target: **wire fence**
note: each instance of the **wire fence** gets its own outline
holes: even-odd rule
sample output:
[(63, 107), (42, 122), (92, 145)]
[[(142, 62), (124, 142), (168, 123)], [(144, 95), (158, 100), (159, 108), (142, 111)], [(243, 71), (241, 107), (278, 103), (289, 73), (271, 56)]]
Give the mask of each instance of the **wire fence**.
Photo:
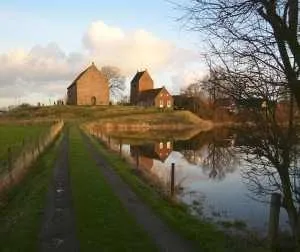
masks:
[(64, 121), (55, 121), (51, 126), (40, 133), (37, 137), (33, 138), (28, 138), (24, 137), (22, 141), (8, 147), (6, 152), (0, 156), (0, 192), (9, 187), (15, 184), (17, 184), (24, 175), (27, 169), (51, 143), (61, 131), (64, 125)]

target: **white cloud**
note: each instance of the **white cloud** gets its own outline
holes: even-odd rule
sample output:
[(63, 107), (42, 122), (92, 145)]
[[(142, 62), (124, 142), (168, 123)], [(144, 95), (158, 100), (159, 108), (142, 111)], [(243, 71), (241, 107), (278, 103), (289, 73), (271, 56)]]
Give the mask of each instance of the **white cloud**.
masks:
[(39, 45), (34, 46), (31, 50), (27, 51), (21, 49), (17, 49), (4, 53), (0, 54), (0, 98), (2, 101), (0, 104), (3, 104), (3, 98), (10, 98), (11, 100), (15, 100), (19, 97), (27, 97), (34, 93), (40, 94), (40, 98), (53, 96), (64, 97), (66, 87), (82, 66), (86, 58), (82, 55), (77, 53), (73, 53), (66, 55), (55, 43), (51, 43), (43, 47)]
[(180, 92), (180, 89), (183, 89), (187, 87), (188, 85), (193, 83), (199, 80), (204, 78), (208, 73), (208, 72), (207, 68), (202, 65), (198, 64), (200, 65), (195, 65), (192, 67), (185, 69), (181, 70), (183, 71), (178, 71), (172, 75), (171, 79), (174, 87), (177, 87), (177, 89), (175, 89), (176, 93)]
[(85, 45), (89, 48), (95, 48), (100, 43), (109, 43), (119, 41), (124, 39), (125, 35), (121, 29), (120, 28), (106, 25), (104, 22), (100, 21), (96, 21), (91, 24), (83, 38), (83, 41)]
[(129, 73), (138, 69), (147, 68), (154, 71), (165, 66), (170, 62), (175, 46), (168, 41), (158, 38), (148, 31), (141, 29), (131, 32), (126, 32), (118, 28), (104, 24), (102, 21), (98, 21), (91, 24), (83, 38), (83, 42), (91, 58), (101, 65), (106, 65), (106, 64), (119, 66), (125, 73)]
[[(55, 43), (51, 43), (45, 46), (37, 45), (33, 46), (30, 50), (18, 49), (13, 50), (0, 54), (0, 105), (10, 97), (12, 101), (18, 97), (33, 97), (33, 92), (35, 102), (40, 97), (45, 100), (48, 97), (63, 97), (65, 93), (66, 88), (71, 82), (91, 61), (95, 61), (99, 67), (106, 65), (112, 65), (120, 67), (130, 80), (137, 69), (149, 69), (151, 74), (157, 76), (169, 74), (177, 77), (169, 78), (177, 88), (188, 81), (185, 80), (189, 74), (188, 71), (189, 64), (198, 60), (198, 55), (191, 50), (179, 48), (172, 42), (162, 39), (143, 29), (128, 32), (118, 27), (110, 26), (100, 21), (96, 21), (91, 24), (83, 36), (82, 40), (85, 51), (67, 54)], [(173, 87), (168, 83), (162, 83), (168, 87)], [(158, 79), (153, 80), (159, 83)]]

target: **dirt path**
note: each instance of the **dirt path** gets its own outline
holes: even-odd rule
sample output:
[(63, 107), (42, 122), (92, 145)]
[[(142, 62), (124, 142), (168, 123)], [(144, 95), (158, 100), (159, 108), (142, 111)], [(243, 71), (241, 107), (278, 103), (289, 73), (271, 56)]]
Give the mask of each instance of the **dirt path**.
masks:
[(76, 238), (75, 231), (75, 221), (72, 203), (71, 191), (68, 167), (69, 167), (68, 160), (68, 148), (69, 150), (68, 132), (64, 132), (64, 136), (60, 147), (54, 169), (53, 180), (49, 188), (47, 196), (42, 227), (40, 234), (40, 251), (79, 251), (79, 244)]
[(158, 247), (160, 251), (170, 251), (174, 252), (181, 251), (193, 251), (191, 244), (175, 233), (158, 217), (152, 211), (131, 189), (119, 176), (108, 164), (105, 160), (93, 145), (90, 139), (86, 135), (82, 134), (85, 143), (92, 156), (96, 160), (97, 165), (109, 184), (111, 185), (113, 191), (119, 198), (125, 208), (133, 215), (136, 220), (144, 229), (150, 236)]

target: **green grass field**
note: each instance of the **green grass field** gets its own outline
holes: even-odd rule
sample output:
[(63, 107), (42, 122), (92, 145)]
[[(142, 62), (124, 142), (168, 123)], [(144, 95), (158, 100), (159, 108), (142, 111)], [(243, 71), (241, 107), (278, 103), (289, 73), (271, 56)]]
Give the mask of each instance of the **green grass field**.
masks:
[(26, 124), (19, 124), (17, 123), (13, 124), (0, 124), (0, 174), (7, 160), (8, 150), (9, 146), (12, 152), (13, 158), (17, 156), (20, 152), (24, 143), (24, 145), (34, 142), (39, 136), (47, 131), (50, 127), (50, 123)]

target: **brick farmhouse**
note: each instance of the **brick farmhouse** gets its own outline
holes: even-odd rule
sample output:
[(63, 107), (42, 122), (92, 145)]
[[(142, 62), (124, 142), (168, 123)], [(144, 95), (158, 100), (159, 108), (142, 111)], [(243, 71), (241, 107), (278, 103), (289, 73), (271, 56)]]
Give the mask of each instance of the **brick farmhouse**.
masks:
[(154, 106), (160, 108), (173, 108), (173, 98), (165, 87), (159, 88), (153, 88), (153, 81), (147, 70), (144, 71), (138, 72), (133, 78), (130, 84), (130, 101), (131, 105), (135, 105), (139, 106), (150, 107)]
[(100, 70), (99, 71), (93, 62), (87, 69), (80, 73), (77, 77), (67, 89), (67, 104), (72, 105), (109, 105), (109, 87), (107, 78), (103, 74)]
[(153, 89), (154, 84), (152, 79), (147, 70), (143, 71), (137, 72), (131, 82), (130, 101), (131, 105), (134, 105), (147, 107), (154, 106), (160, 108), (173, 108), (173, 98), (170, 94), (165, 87)]

